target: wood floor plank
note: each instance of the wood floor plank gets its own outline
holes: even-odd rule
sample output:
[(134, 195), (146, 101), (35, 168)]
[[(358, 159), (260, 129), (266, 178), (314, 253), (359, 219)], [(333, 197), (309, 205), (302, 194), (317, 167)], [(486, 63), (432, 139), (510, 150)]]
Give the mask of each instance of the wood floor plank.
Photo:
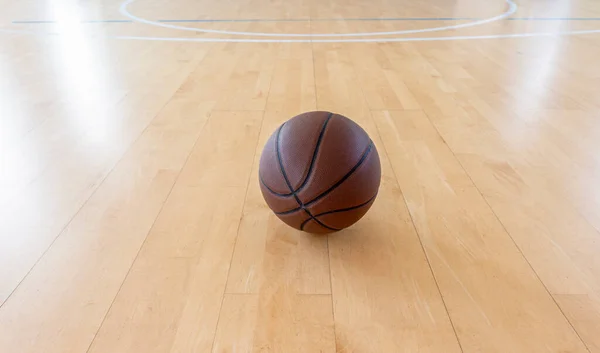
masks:
[[(143, 351), (154, 352), (211, 351), (235, 241), (251, 165), (254, 155), (251, 149), (243, 144), (234, 149), (228, 148), (243, 139), (245, 143), (255, 148), (263, 112), (219, 112), (211, 115), (174, 188), (143, 247), (94, 342), (91, 352), (118, 352)], [(238, 175), (241, 185), (236, 185), (229, 179), (203, 181), (202, 176), (204, 169), (219, 169), (231, 163), (231, 152), (235, 153), (235, 162), (246, 170)], [(197, 159), (208, 162), (202, 166), (193, 161)], [(212, 163), (205, 157), (209, 154), (213, 155)], [(219, 141), (212, 140), (210, 136), (220, 136)], [(186, 180), (198, 180), (193, 185)], [(213, 200), (207, 204), (207, 198)]]
[(312, 52), (308, 58), (282, 58), (276, 61), (268, 99), (266, 109), (269, 112), (278, 112), (289, 115), (290, 117), (306, 111), (314, 110), (316, 106), (313, 59), (312, 58)]
[[(600, 188), (599, 122), (600, 44), (598, 33), (574, 34), (568, 31), (595, 30), (600, 22), (600, 2), (591, 0), (550, 1), (518, 0), (515, 13), (507, 18), (497, 16), (515, 8), (503, 0), (420, 1), (324, 0), (152, 0), (26, 1), (0, 0), (0, 353), (350, 352), (600, 353)], [(259, 188), (258, 163), (264, 142), (284, 120), (313, 109), (344, 114), (366, 129), (380, 153), (383, 171), (382, 186), (375, 204), (362, 220), (350, 228), (326, 237), (312, 236), (287, 227), (267, 208)]]
[[(287, 116), (279, 112), (266, 112), (252, 172), (237, 243), (229, 276), (227, 293), (258, 293), (271, 283), (275, 286), (284, 285), (276, 281), (281, 279), (279, 273), (283, 270), (281, 266), (285, 263), (285, 268), (289, 277), (285, 282), (292, 292), (303, 294), (330, 294), (330, 287), (329, 268), (327, 250), (327, 239), (323, 237), (307, 236), (303, 233), (289, 228), (279, 220), (265, 204), (260, 190), (258, 176), (258, 164), (263, 145), (272, 133), (282, 123), (287, 120)], [(285, 244), (285, 248), (279, 248)]]
[(421, 107), (398, 73), (394, 71), (390, 60), (380, 48), (378, 44), (373, 44), (362, 47), (360, 50), (352, 51), (351, 56), (356, 75), (370, 109), (377, 110), (387, 109), (408, 110), (421, 109)]
[(222, 89), (221, 96), (215, 108), (218, 110), (264, 110), (269, 92), (273, 68), (273, 63), (275, 59), (271, 54), (273, 50), (256, 50), (249, 51), (243, 56), (239, 55), (236, 65), (232, 73), (234, 80), (229, 80), (227, 86)]
[[(439, 70), (440, 75), (451, 78), (447, 81), (456, 88), (456, 92), (444, 92), (443, 88), (431, 86), (427, 95), (434, 98), (427, 110), (434, 124), (491, 206), (526, 257), (551, 293), (586, 293), (593, 302), (595, 296), (596, 261), (590, 255), (596, 252), (596, 231), (568, 204), (570, 200), (593, 220), (595, 209), (593, 191), (583, 196), (576, 188), (590, 184), (596, 163), (595, 158), (570, 140), (576, 136), (578, 141), (593, 133), (593, 128), (573, 131), (578, 124), (585, 124), (580, 111), (549, 109), (533, 109), (519, 103), (513, 111), (509, 90), (496, 85), (495, 91), (481, 90), (481, 82), (502, 79), (502, 71), (507, 79), (511, 68), (504, 66), (496, 57), (486, 59), (476, 67), (469, 66), (471, 75), (454, 77), (455, 70)], [(572, 324), (585, 322), (581, 328), (574, 326), (589, 347), (595, 345), (596, 339), (585, 334), (591, 318), (595, 317), (594, 305), (590, 305), (591, 314), (580, 317), (581, 311), (564, 312)], [(433, 59), (429, 54), (425, 59), (435, 68), (446, 68), (439, 62), (444, 60), (437, 53)], [(568, 118), (568, 125), (556, 130), (555, 125), (561, 125), (561, 114)], [(443, 103), (447, 96), (455, 102), (448, 106)], [(410, 88), (419, 87), (420, 83), (410, 81)], [(561, 100), (561, 96), (554, 93), (550, 100)], [(499, 70), (489, 70), (491, 61)], [(507, 57), (510, 52), (497, 54)], [(563, 311), (570, 310), (560, 305)], [(569, 102), (562, 101), (559, 106)], [(572, 233), (577, 234), (574, 241)]]
[[(335, 352), (334, 327), (331, 294), (305, 294), (309, 292), (330, 292), (329, 276), (326, 248), (326, 238), (307, 235), (292, 229), (276, 220), (274, 215), (263, 215), (260, 220), (256, 211), (253, 218), (244, 216), (243, 222), (262, 223), (266, 230), (266, 238), (257, 238), (258, 246), (243, 246), (250, 241), (240, 238), (257, 229), (242, 222), (240, 228), (240, 235), (233, 260), (234, 265), (242, 261), (249, 263), (248, 257), (256, 262), (255, 258), (247, 253), (260, 246), (258, 265), (250, 264), (259, 268), (249, 267), (251, 272), (242, 290), (252, 290), (251, 285), (258, 281), (256, 294), (227, 294), (225, 305), (221, 314), (219, 333), (215, 342), (215, 351), (228, 351), (239, 342), (231, 339), (243, 334), (242, 343), (246, 342), (248, 351), (257, 352)], [(250, 310), (255, 310), (256, 316), (244, 316), (245, 320), (232, 322), (227, 318), (235, 308), (241, 306), (239, 301), (247, 301)], [(240, 277), (239, 264), (237, 270), (234, 266), (230, 275), (228, 291), (236, 289), (234, 279)]]
[(331, 299), (329, 295), (299, 295), (279, 293), (270, 298), (265, 297), (261, 294), (226, 294), (224, 301), (216, 339), (212, 352), (216, 353), (229, 352), (316, 352), (331, 353), (336, 352), (334, 338), (333, 321), (331, 315)]
[[(263, 144), (270, 135), (288, 116), (279, 112), (266, 112), (253, 167), (227, 285), (227, 292), (221, 313), (213, 352), (247, 351), (254, 352), (335, 352), (335, 345), (326, 237), (312, 236), (293, 229), (282, 223), (265, 205), (260, 191), (258, 177), (258, 163)], [(243, 319), (232, 321), (233, 314), (239, 318), (240, 310), (244, 310)]]
[[(289, 229), (281, 234), (286, 229), (278, 226), (280, 222), (272, 213), (265, 203), (260, 190), (258, 175), (258, 165), (264, 145), (273, 132), (286, 120), (304, 111), (316, 110), (316, 105), (312, 53), (309, 47), (301, 46), (291, 59), (285, 52), (277, 59), (267, 105), (270, 110), (266, 111), (261, 129), (261, 133), (255, 153), (255, 162), (252, 169), (248, 191), (236, 247), (228, 280), (227, 293), (259, 293), (262, 287), (268, 283), (279, 284), (269, 277), (278, 274), (280, 264), (266, 265), (270, 257), (279, 255), (269, 250), (270, 243), (276, 244), (280, 236), (293, 238), (293, 244), (289, 253), (277, 260), (291, 265), (290, 281), (285, 283), (293, 293), (314, 294), (330, 294), (330, 283), (326, 239), (300, 236), (301, 233)], [(306, 57), (307, 48), (310, 56)]]
[(600, 343), (597, 334), (598, 322), (600, 322), (600, 301), (596, 293), (590, 295), (582, 294), (554, 294), (555, 299), (564, 311), (566, 316), (573, 325), (582, 339), (586, 344), (590, 352), (595, 353), (600, 352)]
[[(555, 169), (544, 167), (550, 163), (539, 156), (550, 155), (552, 150), (556, 151), (556, 145), (547, 149), (541, 146), (557, 141), (555, 134), (544, 134), (544, 129), (540, 127), (537, 144), (516, 150), (501, 133), (495, 130), (480, 114), (438, 120), (434, 123), (441, 135), (456, 154), (457, 158), (473, 180), (518, 246), (589, 348), (596, 347), (600, 344), (597, 337), (588, 333), (588, 327), (600, 325), (598, 308), (600, 288), (599, 276), (600, 266), (597, 255), (600, 250), (598, 243), (598, 232), (563, 194), (559, 189), (549, 187), (548, 180), (556, 178)], [(467, 127), (456, 120), (475, 122)], [(580, 310), (580, 303), (586, 303), (587, 311)], [(579, 157), (572, 152), (572, 161)], [(531, 164), (536, 155), (537, 164)]]
[[(213, 342), (233, 246), (237, 232), (245, 191), (245, 187), (191, 186), (177, 185), (166, 204), (112, 306), (89, 352), (129, 352), (136, 351), (153, 352), (210, 351)], [(203, 202), (207, 196), (211, 197), (211, 204)]]
[[(10, 191), (5, 203), (0, 203), (0, 305), (2, 304), (70, 220), (94, 192), (102, 181), (171, 97), (176, 89), (193, 68), (197, 61), (192, 61), (187, 65), (168, 71), (172, 75), (164, 86), (164, 91), (157, 93), (149, 89), (134, 92), (115, 107), (110, 107), (89, 118), (92, 123), (77, 130), (66, 124), (63, 116), (52, 116), (11, 149), (2, 151), (7, 163), (1, 166), (2, 173), (6, 172), (16, 177), (8, 179), (1, 189)], [(98, 134), (96, 126), (102, 120), (105, 130)], [(10, 164), (13, 151), (19, 157), (14, 160), (16, 164)], [(98, 139), (90, 139), (95, 133)], [(106, 118), (105, 113), (111, 118)]]
[[(77, 352), (86, 351), (141, 245), (164, 202), (205, 122), (206, 117), (202, 105), (195, 102), (172, 100), (173, 109), (167, 108), (145, 132), (85, 205), (7, 302), (0, 309), (0, 351), (15, 352)], [(174, 114), (182, 105), (188, 107), (178, 115)]]
[(467, 175), (423, 112), (376, 112), (376, 121), (400, 185), (404, 192), (412, 216), (427, 253), (464, 351), (502, 352), (508, 350), (512, 352), (564, 351), (583, 352), (587, 350), (554, 301)]
[(330, 238), (329, 242), (338, 352), (461, 352), (458, 342), (426, 258), (405, 205), (404, 199), (383, 151), (384, 170), (383, 184), (376, 202), (365, 218), (355, 226)]
[[(384, 144), (382, 143), (368, 107), (374, 101), (368, 101), (369, 89), (360, 83), (361, 76), (359, 67), (349, 65), (347, 60), (360, 52), (359, 48), (351, 52), (323, 46), (315, 52), (316, 79), (319, 108), (326, 108), (347, 115), (363, 127), (375, 143), (382, 163), (382, 182), (377, 199), (366, 217), (351, 228), (330, 236), (328, 241), (336, 328), (337, 352), (461, 352), (460, 347), (424, 252), (405, 204), (403, 196), (390, 165)], [(354, 99), (350, 100), (339, 95), (340, 91)]]
[(225, 294), (219, 320), (219, 323), (212, 352), (217, 353), (235, 352), (246, 353), (253, 353), (254, 337), (259, 308), (258, 307), (258, 294)]
[[(259, 268), (254, 270), (257, 274), (251, 273), (250, 280), (258, 282), (257, 294), (247, 294), (243, 296), (232, 294), (227, 294), (230, 300), (222, 313), (221, 323), (226, 326), (220, 329), (220, 338), (215, 343), (215, 347), (230, 346), (236, 342), (227, 339), (232, 333), (252, 326), (253, 333), (245, 333), (252, 337), (252, 351), (280, 352), (335, 352), (334, 328), (331, 295), (327, 294), (322, 295), (306, 294), (306, 292), (322, 292), (329, 293), (330, 289), (326, 245), (326, 238), (311, 236), (292, 229), (278, 221), (274, 220), (275, 215), (269, 215), (258, 222), (267, 223), (266, 239), (257, 239), (264, 249), (259, 253), (260, 259)], [(251, 300), (247, 297), (253, 297), (252, 305), (256, 306), (257, 316), (250, 318), (252, 322), (241, 321), (227, 324), (227, 313), (238, 305), (234, 300)], [(240, 237), (233, 260), (235, 265), (240, 257), (247, 262), (245, 252), (250, 251), (253, 247), (240, 248), (244, 243)], [(242, 223), (239, 236), (244, 236), (250, 230), (257, 230)], [(229, 278), (235, 278), (240, 275), (233, 271)], [(228, 290), (233, 290), (232, 279)], [(255, 220), (247, 217), (245, 213), (244, 219)]]
[[(335, 352), (335, 345), (327, 244), (327, 238), (311, 236), (295, 230), (282, 223), (265, 204), (259, 187), (258, 164), (263, 147), (269, 137), (283, 122), (302, 111), (316, 109), (312, 57), (289, 58), (285, 55), (276, 61), (273, 80), (267, 105), (269, 109), (265, 114), (252, 172), (229, 277), (213, 352)], [(240, 310), (244, 311), (243, 320), (231, 320), (241, 314)]]

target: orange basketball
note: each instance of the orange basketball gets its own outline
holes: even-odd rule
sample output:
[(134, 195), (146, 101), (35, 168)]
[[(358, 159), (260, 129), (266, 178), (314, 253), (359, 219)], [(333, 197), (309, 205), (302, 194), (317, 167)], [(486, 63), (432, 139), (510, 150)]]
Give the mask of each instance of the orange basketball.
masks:
[(349, 227), (365, 215), (375, 200), (381, 180), (381, 167), (376, 147), (365, 131), (352, 120), (337, 114), (319, 111), (305, 113), (292, 118), (279, 127), (268, 140), (262, 152), (259, 169), (260, 186), (264, 198), (270, 208), (285, 223), (297, 229), (312, 233), (329, 233)]

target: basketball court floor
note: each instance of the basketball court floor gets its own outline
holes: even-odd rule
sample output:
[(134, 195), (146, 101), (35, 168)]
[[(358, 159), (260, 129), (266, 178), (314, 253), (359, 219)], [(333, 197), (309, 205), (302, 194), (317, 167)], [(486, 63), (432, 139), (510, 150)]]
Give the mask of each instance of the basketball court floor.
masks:
[[(0, 0), (0, 353), (341, 352), (345, 353), (452, 352), (516, 353), (600, 351), (600, 1), (589, 0), (176, 0)], [(285, 226), (267, 207), (260, 192), (257, 171), (262, 145), (277, 127), (292, 116), (311, 110), (333, 111), (350, 117), (368, 132), (380, 154), (383, 176), (378, 198), (368, 214), (355, 226), (330, 236), (311, 236)]]

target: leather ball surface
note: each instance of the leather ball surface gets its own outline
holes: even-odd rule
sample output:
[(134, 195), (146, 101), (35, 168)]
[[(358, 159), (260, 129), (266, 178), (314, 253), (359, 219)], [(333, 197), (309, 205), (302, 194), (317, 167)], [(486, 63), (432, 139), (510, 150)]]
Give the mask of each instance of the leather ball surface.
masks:
[(297, 229), (312, 233), (329, 233), (349, 227), (365, 215), (375, 200), (380, 185), (381, 175), (381, 167), (377, 149), (368, 135), (358, 124), (340, 114), (319, 111), (304, 113), (292, 118), (279, 127), (271, 136), (264, 147), (260, 160), (259, 171), (260, 186), (264, 199), (272, 211), (285, 223)]

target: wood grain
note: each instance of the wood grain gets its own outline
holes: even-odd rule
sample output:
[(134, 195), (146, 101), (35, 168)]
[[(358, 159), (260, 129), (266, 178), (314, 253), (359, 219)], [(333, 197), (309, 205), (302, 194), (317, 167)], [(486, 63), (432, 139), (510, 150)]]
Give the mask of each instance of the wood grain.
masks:
[[(596, 183), (600, 175), (598, 100), (600, 43), (598, 35), (569, 35), (519, 38), (353, 43), (285, 42), (299, 37), (240, 36), (177, 30), (126, 21), (119, 9), (123, 0), (104, 0), (53, 2), (0, 0), (0, 345), (1, 353), (208, 352), (466, 352), (579, 352), (600, 353), (600, 194)], [(287, 227), (266, 207), (258, 185), (258, 162), (265, 140), (283, 122), (296, 114), (319, 109), (348, 116), (368, 131), (381, 157), (383, 176), (378, 198), (366, 217), (351, 228), (327, 237), (310, 236)], [(193, 0), (139, 0), (128, 7), (132, 14), (167, 24), (217, 30), (293, 34), (337, 34), (409, 30), (464, 24), (506, 12), (505, 1), (423, 1), (357, 0)], [(600, 17), (600, 6), (592, 0), (545, 2), (522, 0), (513, 18), (460, 29), (404, 35), (417, 38), (594, 29)], [(279, 42), (218, 42), (235, 38), (284, 40)], [(114, 36), (136, 36), (151, 40), (122, 40)], [(348, 39), (395, 37), (391, 36), (344, 36)], [(207, 38), (215, 42), (187, 42)]]
[[(578, 337), (509, 235), (498, 220), (480, 193), (423, 112), (392, 112), (376, 113), (377, 123), (384, 142), (388, 148), (395, 173), (407, 199), (407, 203), (446, 302), (458, 336), (465, 350), (482, 349), (489, 352), (498, 352), (508, 349), (513, 352), (554, 351), (587, 351)], [(519, 325), (505, 324), (513, 316), (519, 316)], [(543, 339), (545, 343), (543, 347), (536, 343)]]

